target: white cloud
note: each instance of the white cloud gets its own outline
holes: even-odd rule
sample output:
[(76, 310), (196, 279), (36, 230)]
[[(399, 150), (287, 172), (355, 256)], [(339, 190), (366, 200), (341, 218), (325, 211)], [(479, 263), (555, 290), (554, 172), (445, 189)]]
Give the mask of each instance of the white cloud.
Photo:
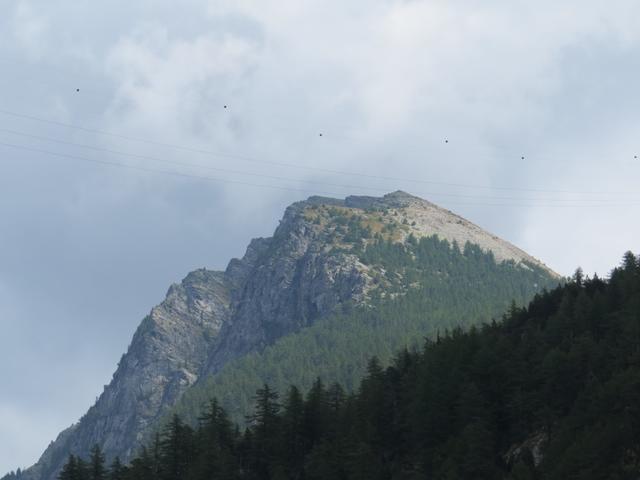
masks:
[[(285, 204), (315, 192), (375, 194), (403, 188), (451, 208), (521, 246), (566, 275), (578, 265), (604, 274), (638, 238), (636, 180), (640, 167), (633, 155), (640, 155), (637, 86), (640, 81), (640, 4), (635, 0), (542, 2), (449, 1), (187, 0), (177, 9), (174, 2), (9, 1), (0, 24), (0, 61), (12, 74), (0, 77), (4, 108), (123, 134), (235, 155), (218, 157), (0, 116), (0, 127), (180, 162), (199, 163), (226, 171), (189, 167), (22, 139), (23, 144), (93, 158), (220, 178), (244, 184), (180, 178), (1, 149), (7, 165), (0, 179), (0, 279), (11, 294), (0, 295), (2, 325), (17, 338), (29, 338), (17, 358), (33, 378), (15, 371), (3, 372), (20, 393), (41, 374), (47, 407), (72, 423), (80, 414), (50, 392), (43, 366), (55, 351), (62, 352), (52, 368), (74, 372), (76, 396), (90, 399), (100, 391), (140, 317), (160, 298), (167, 285), (194, 266), (223, 267), (231, 255), (240, 255), (249, 237), (270, 234)], [(8, 392), (3, 400), (5, 416), (15, 415), (11, 428), (0, 436), (9, 439), (23, 421), (26, 440), (5, 445), (0, 470), (15, 468), (13, 458), (35, 457), (51, 433), (36, 429), (19, 407), (26, 397)], [(523, 187), (522, 191), (448, 186), (332, 174), (317, 168), (391, 177), (499, 187)], [(616, 202), (616, 207), (557, 207), (558, 200)], [(588, 195), (525, 190), (633, 192), (626, 195)], [(66, 346), (81, 339), (88, 344), (66, 356)], [(266, 184), (305, 191), (253, 187), (245, 184)], [(528, 206), (491, 207), (493, 202)], [(19, 141), (2, 132), (0, 141)], [(258, 175), (292, 178), (288, 182)], [(346, 188), (309, 182), (351, 185)]]
[(173, 137), (190, 140), (191, 129), (207, 129), (207, 134), (212, 130), (224, 127), (213, 112), (221, 113), (227, 97), (240, 87), (242, 79), (255, 64), (256, 46), (247, 40), (230, 35), (225, 35), (219, 38), (207, 33), (189, 38), (172, 38), (165, 28), (157, 26), (147, 26), (122, 39), (111, 49), (107, 58), (107, 71), (117, 85), (117, 89), (110, 115), (111, 123), (118, 124), (121, 129), (143, 129), (149, 132), (170, 132)]
[(13, 34), (16, 41), (21, 49), (32, 58), (39, 59), (43, 56), (48, 46), (46, 40), (46, 38), (49, 33), (49, 23), (47, 19), (38, 14), (30, 2), (24, 0), (20, 0), (16, 6), (13, 15)]

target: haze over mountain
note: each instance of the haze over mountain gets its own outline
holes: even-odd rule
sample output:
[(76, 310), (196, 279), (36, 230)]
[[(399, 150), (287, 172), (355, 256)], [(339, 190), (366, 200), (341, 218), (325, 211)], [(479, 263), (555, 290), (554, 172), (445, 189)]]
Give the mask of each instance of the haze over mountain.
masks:
[[(561, 277), (520, 249), (447, 210), (401, 191), (378, 197), (353, 196), (342, 200), (314, 196), (290, 206), (272, 237), (252, 239), (243, 258), (231, 260), (225, 271), (195, 270), (169, 289), (165, 300), (143, 320), (110, 383), (95, 404), (79, 422), (60, 434), (26, 476), (38, 480), (53, 480), (70, 452), (85, 456), (92, 445), (100, 444), (109, 458), (119, 455), (124, 461), (132, 457), (172, 407), (178, 407), (197, 417), (198, 399), (217, 389), (242, 417), (248, 386), (271, 379), (299, 384), (319, 376), (356, 385), (370, 355), (379, 355), (385, 362), (398, 347), (414, 345), (440, 329), (480, 323), (502, 314), (514, 300), (522, 305), (543, 288), (556, 285)], [(266, 355), (260, 361), (261, 369), (249, 368), (255, 378), (235, 384), (228, 379), (246, 375), (246, 363), (256, 355)], [(309, 363), (304, 372), (294, 370), (298, 363), (287, 357), (301, 354)], [(337, 338), (348, 339), (348, 345), (339, 345)], [(190, 403), (181, 402), (187, 391)], [(335, 344), (326, 350), (325, 343)]]

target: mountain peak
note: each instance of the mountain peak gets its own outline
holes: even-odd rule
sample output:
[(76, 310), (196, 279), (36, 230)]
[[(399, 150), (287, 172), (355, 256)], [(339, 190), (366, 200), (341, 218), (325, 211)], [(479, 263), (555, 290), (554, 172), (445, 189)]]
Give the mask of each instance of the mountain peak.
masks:
[(381, 197), (363, 196), (350, 196), (345, 199), (345, 205), (351, 207), (367, 209), (365, 208), (404, 208), (414, 203), (421, 202), (425, 202), (425, 200), (402, 191), (398, 190), (387, 194)]
[[(398, 190), (379, 197), (369, 196), (348, 196), (344, 199), (313, 196), (304, 201), (294, 203), (288, 208), (283, 221), (284, 230), (293, 225), (300, 227), (300, 222), (312, 220), (328, 233), (339, 232), (344, 229), (334, 226), (330, 217), (336, 215), (359, 219), (360, 223), (371, 228), (374, 233), (387, 233), (385, 237), (402, 243), (411, 235), (418, 238), (430, 236), (435, 236), (463, 247), (466, 243), (477, 244), (486, 252), (491, 251), (498, 262), (513, 261), (517, 264), (537, 266), (557, 278), (561, 277), (539, 260), (531, 256), (519, 248), (446, 209), (426, 200), (403, 191)], [(307, 225), (307, 231), (313, 231), (312, 225)]]
[(348, 196), (344, 199), (320, 196), (312, 196), (303, 201), (294, 203), (291, 207), (299, 206), (303, 207), (313, 205), (319, 205), (338, 206), (363, 209), (382, 208), (402, 208), (408, 206), (413, 203), (430, 203), (425, 200), (400, 190), (383, 195), (382, 197), (356, 195)]
[[(245, 355), (262, 351), (280, 338), (310, 327), (345, 307), (361, 306), (367, 309), (375, 298), (400, 298), (419, 288), (419, 282), (408, 280), (419, 271), (404, 272), (401, 263), (382, 264), (371, 259), (375, 252), (396, 252), (409, 264), (422, 255), (422, 271), (435, 282), (446, 277), (449, 256), (465, 265), (481, 257), (496, 272), (516, 272), (517, 283), (503, 276), (507, 286), (532, 291), (558, 276), (538, 261), (513, 245), (447, 210), (403, 191), (395, 191), (382, 196), (349, 196), (343, 199), (312, 197), (289, 206), (272, 237), (255, 239), (250, 242), (243, 258), (231, 260), (225, 271), (196, 270), (170, 288), (164, 301), (153, 309), (139, 326), (109, 385), (79, 423), (62, 434), (44, 453), (39, 463), (24, 476), (29, 480), (53, 480), (69, 453), (85, 455), (92, 444), (99, 443), (109, 458), (119, 455), (126, 460), (130, 457), (159, 419), (190, 389), (200, 385), (202, 379), (218, 374), (231, 362)], [(469, 280), (459, 277), (457, 281), (443, 283), (442, 288), (453, 288)], [(428, 262), (431, 254), (446, 261), (438, 266)], [(415, 256), (412, 249), (420, 247), (423, 253)]]

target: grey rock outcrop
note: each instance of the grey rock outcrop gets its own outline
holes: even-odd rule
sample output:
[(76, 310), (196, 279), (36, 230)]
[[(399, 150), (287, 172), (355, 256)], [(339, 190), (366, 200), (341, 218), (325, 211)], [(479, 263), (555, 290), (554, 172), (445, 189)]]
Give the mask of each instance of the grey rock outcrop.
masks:
[(345, 253), (337, 254), (331, 250), (331, 245), (326, 236), (326, 228), (315, 225), (304, 217), (304, 211), (310, 202), (300, 202), (289, 207), (272, 238), (252, 241), (243, 260), (234, 260), (230, 263), (226, 273), (242, 286), (232, 297), (232, 320), (223, 326), (218, 339), (207, 363), (206, 374), (215, 373), (228, 361), (251, 351), (262, 348), (280, 337), (310, 324), (317, 318), (330, 312), (339, 304), (345, 301), (361, 301), (368, 285), (367, 267), (359, 262), (357, 256)]
[(364, 265), (345, 242), (345, 230), (335, 219), (340, 216), (358, 217), (369, 231), (395, 231), (389, 238), (402, 243), (410, 236), (436, 235), (461, 245), (468, 241), (493, 252), (497, 261), (509, 260), (526, 265), (535, 265), (557, 276), (540, 262), (514, 246), (454, 214), (431, 203), (402, 192), (397, 192), (381, 197), (348, 197), (344, 200), (313, 197), (289, 206), (272, 238), (252, 239), (243, 258), (231, 260), (223, 273), (203, 269), (192, 272), (179, 284), (171, 286), (164, 301), (152, 310), (138, 328), (110, 383), (96, 402), (79, 422), (63, 432), (45, 451), (38, 463), (25, 472), (25, 478), (36, 480), (53, 480), (70, 452), (85, 456), (92, 444), (99, 443), (109, 459), (117, 455), (124, 460), (135, 454), (153, 422), (169, 409), (189, 387), (205, 376), (216, 372), (230, 360), (268, 345), (281, 337), (311, 324), (346, 302), (366, 303), (368, 292), (375, 287), (370, 265)]
[(229, 291), (220, 272), (198, 270), (191, 273), (179, 284), (171, 286), (164, 301), (152, 309), (135, 333), (128, 351), (121, 359), (111, 381), (97, 401), (77, 423), (60, 434), (56, 441), (51, 443), (37, 464), (25, 472), (28, 478), (53, 480), (69, 453), (85, 455), (91, 446), (98, 442), (110, 458), (117, 455), (127, 458), (139, 447), (143, 432), (168, 406), (173, 405), (183, 392), (196, 381), (210, 346), (228, 317)]

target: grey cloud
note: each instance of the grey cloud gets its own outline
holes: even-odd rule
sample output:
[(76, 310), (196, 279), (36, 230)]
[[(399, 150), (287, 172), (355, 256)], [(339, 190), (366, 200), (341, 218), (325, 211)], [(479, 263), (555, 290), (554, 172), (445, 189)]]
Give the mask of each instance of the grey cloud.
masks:
[[(96, 164), (0, 146), (0, 347), (4, 356), (0, 373), (6, 386), (0, 393), (0, 471), (30, 464), (60, 429), (77, 419), (106, 383), (138, 322), (163, 296), (168, 285), (195, 267), (223, 268), (230, 257), (240, 255), (250, 237), (270, 234), (286, 204), (311, 194), (376, 194), (401, 188), (430, 199), (511, 240), (566, 275), (579, 265), (604, 275), (626, 248), (635, 248), (640, 228), (630, 221), (640, 201), (636, 186), (640, 165), (631, 158), (637, 153), (640, 33), (635, 25), (640, 6), (632, 0), (606, 4), (594, 1), (543, 2), (339, 1), (247, 0), (160, 2), (9, 1), (0, 22), (0, 61), (1, 109), (228, 155), (218, 156), (90, 133), (0, 114), (0, 128), (179, 162), (198, 163), (210, 168), (196, 168), (51, 143), (0, 132), (0, 141), (90, 158), (220, 179), (189, 178)], [(410, 182), (410, 178), (455, 184), (522, 188), (510, 190)], [(580, 208), (558, 206), (557, 198), (582, 203)], [(574, 193), (595, 191), (631, 192), (612, 195)], [(334, 174), (327, 170), (360, 173), (354, 176)], [(616, 205), (589, 207), (586, 201)]]

